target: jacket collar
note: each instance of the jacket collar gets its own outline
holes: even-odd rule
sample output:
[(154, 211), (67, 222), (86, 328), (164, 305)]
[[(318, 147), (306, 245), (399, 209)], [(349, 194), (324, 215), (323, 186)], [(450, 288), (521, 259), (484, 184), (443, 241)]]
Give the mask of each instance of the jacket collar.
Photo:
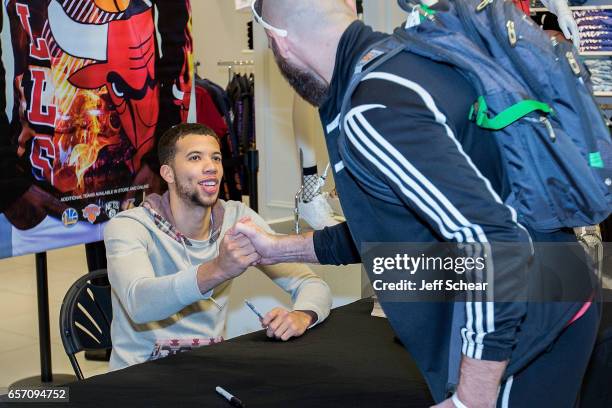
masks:
[(362, 21), (356, 20), (347, 28), (340, 39), (336, 55), (334, 71), (330, 85), (328, 97), (321, 107), (320, 112), (322, 116), (328, 119), (333, 119), (340, 111), (345, 93), (349, 85), (354, 72), (355, 67), (363, 53), (373, 44), (388, 35), (386, 34), (373, 31), (371, 27), (365, 25)]

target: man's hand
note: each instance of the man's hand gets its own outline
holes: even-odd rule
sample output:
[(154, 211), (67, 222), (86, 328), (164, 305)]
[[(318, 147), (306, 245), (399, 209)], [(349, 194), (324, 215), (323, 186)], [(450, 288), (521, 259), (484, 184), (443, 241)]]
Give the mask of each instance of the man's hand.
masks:
[(261, 258), (249, 241), (244, 235), (235, 233), (231, 228), (221, 240), (219, 248), (219, 255), (212, 261), (200, 265), (197, 272), (198, 287), (201, 293), (205, 293), (209, 291), (227, 280), (232, 279), (240, 275), (250, 266), (256, 266)]
[(261, 257), (260, 264), (267, 265), (276, 263), (273, 258), (278, 255), (276, 247), (279, 239), (277, 236), (268, 233), (255, 224), (250, 218), (247, 217), (242, 219), (234, 226), (233, 231), (247, 237), (255, 249)]
[(301, 235), (277, 235), (271, 234), (261, 228), (249, 218), (245, 217), (238, 222), (233, 228), (234, 232), (242, 234), (250, 240), (254, 247), (261, 256), (260, 265), (267, 265), (293, 262), (304, 263), (311, 263), (315, 264), (319, 263), (314, 248), (313, 233), (309, 232)]
[(267, 328), (266, 335), (271, 338), (274, 338), (286, 341), (293, 337), (298, 337), (302, 335), (314, 321), (316, 315), (312, 312), (298, 311), (294, 311), (290, 312), (283, 308), (278, 307), (273, 309), (265, 315), (262, 321), (262, 327)]
[(220, 244), (219, 255), (213, 262), (219, 271), (225, 279), (231, 279), (236, 277), (243, 273), (249, 266), (253, 266), (259, 263), (261, 258), (248, 238), (241, 234), (237, 234), (230, 230), (224, 236)]

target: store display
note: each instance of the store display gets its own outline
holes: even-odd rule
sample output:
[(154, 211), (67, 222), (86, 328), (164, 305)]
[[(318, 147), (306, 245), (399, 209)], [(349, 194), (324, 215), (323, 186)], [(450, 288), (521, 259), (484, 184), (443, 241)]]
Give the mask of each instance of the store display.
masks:
[(161, 185), (154, 146), (157, 136), (167, 128), (188, 118), (193, 75), (190, 0), (173, 1), (31, 0), (4, 0), (2, 5), (6, 18), (2, 38), (4, 68), (10, 80), (1, 92), (9, 96), (6, 111), (11, 131), (2, 133), (3, 158), (8, 153), (14, 170), (1, 173), (2, 184), (10, 187), (0, 203), (0, 230), (11, 232), (0, 246), (0, 257), (43, 251), (53, 248), (101, 240), (101, 224), (118, 211), (138, 203), (147, 192), (159, 190)]

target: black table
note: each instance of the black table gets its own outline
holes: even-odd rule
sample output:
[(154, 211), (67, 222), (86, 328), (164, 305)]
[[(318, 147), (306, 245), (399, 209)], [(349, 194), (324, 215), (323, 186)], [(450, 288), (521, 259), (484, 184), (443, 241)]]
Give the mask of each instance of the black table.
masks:
[(396, 341), (387, 320), (370, 316), (372, 300), (364, 300), (333, 310), (329, 319), (303, 336), (288, 342), (269, 340), (262, 331), (239, 337), (223, 343), (91, 378), (70, 385), (70, 401), (73, 406), (123, 406), (210, 407), (228, 408), (229, 404), (219, 397), (214, 390), (217, 385), (222, 386), (242, 400), (248, 408), (269, 407), (376, 407), (428, 407), (433, 403), (426, 385), (415, 364), (403, 347)]
[[(223, 343), (91, 378), (70, 384), (70, 406), (97, 407), (193, 407), (230, 408), (229, 404), (215, 393), (214, 388), (219, 385), (241, 398), (248, 408), (261, 407), (317, 408), (322, 407), (427, 407), (433, 404), (427, 386), (410, 356), (396, 340), (386, 319), (371, 317), (372, 300), (362, 300), (352, 304), (333, 310), (329, 320), (309, 331), (306, 335), (288, 342), (269, 340), (262, 331), (239, 337)], [(604, 303), (600, 334), (583, 386), (581, 408), (611, 407), (612, 399), (609, 382), (612, 377), (612, 303)], [(0, 404), (9, 408), (21, 406), (32, 408), (32, 404)], [(36, 403), (37, 407), (47, 406), (60, 407), (65, 405)], [(606, 291), (606, 300), (612, 300), (612, 291)]]

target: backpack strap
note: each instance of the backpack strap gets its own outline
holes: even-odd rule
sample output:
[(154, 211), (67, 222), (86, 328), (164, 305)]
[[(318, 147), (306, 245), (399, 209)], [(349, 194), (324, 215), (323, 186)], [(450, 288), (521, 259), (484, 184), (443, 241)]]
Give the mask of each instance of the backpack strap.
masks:
[[(374, 44), (367, 50), (363, 53), (355, 67), (349, 86), (344, 96), (341, 111), (341, 119), (345, 116), (350, 105), (351, 98), (355, 90), (364, 77), (376, 69), (381, 65), (403, 51), (407, 47), (404, 43), (393, 36), (390, 36)], [(339, 125), (342, 127), (342, 119)]]
[(490, 130), (500, 130), (510, 125), (520, 119), (534, 112), (539, 111), (548, 114), (553, 113), (553, 109), (547, 104), (539, 101), (528, 99), (523, 100), (507, 108), (493, 117), (489, 117), (487, 104), (484, 96), (479, 96), (476, 103), (472, 106), (469, 115), (469, 119), (475, 122), (479, 127)]
[(381, 40), (373, 45), (364, 52), (356, 65), (351, 81), (344, 96), (340, 115), (339, 130), (340, 133), (337, 141), (338, 151), (346, 167), (353, 175), (359, 181), (369, 186), (370, 194), (384, 201), (396, 204), (401, 202), (395, 195), (393, 191), (384, 182), (374, 175), (358, 160), (353, 157), (354, 153), (349, 149), (344, 128), (344, 119), (351, 106), (351, 98), (356, 89), (359, 85), (363, 78), (376, 69), (382, 64), (391, 58), (404, 51), (405, 47), (404, 43), (393, 36)]

